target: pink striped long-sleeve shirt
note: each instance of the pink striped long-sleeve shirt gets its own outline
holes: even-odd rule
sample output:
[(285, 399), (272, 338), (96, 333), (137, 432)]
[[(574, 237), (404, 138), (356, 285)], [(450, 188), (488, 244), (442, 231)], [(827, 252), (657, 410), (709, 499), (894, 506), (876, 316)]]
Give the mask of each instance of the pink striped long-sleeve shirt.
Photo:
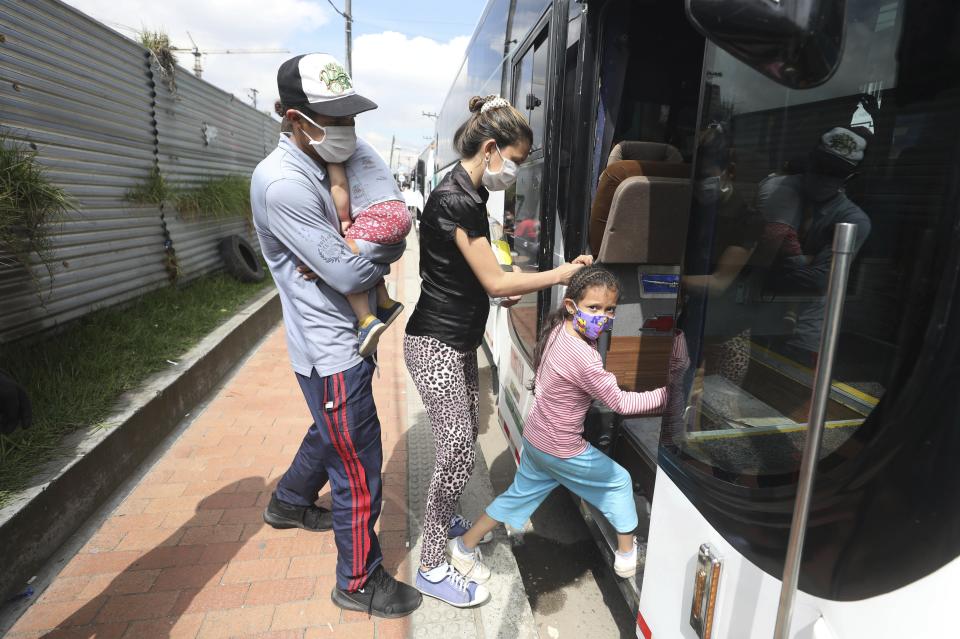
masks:
[(588, 444), (583, 438), (583, 422), (592, 400), (597, 398), (618, 414), (633, 415), (656, 412), (663, 408), (668, 394), (665, 387), (642, 393), (624, 391), (619, 388), (614, 374), (604, 369), (601, 357), (595, 347), (580, 337), (569, 333), (561, 323), (553, 332), (536, 375), (534, 403), (524, 425), (523, 436), (539, 450), (561, 458), (571, 458), (586, 450)]

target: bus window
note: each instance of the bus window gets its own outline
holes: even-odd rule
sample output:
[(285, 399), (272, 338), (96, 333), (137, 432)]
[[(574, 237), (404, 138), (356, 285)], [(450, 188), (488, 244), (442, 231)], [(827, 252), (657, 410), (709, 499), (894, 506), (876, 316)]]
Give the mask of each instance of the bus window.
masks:
[[(504, 232), (510, 244), (515, 267), (530, 272), (538, 272), (540, 255), (541, 198), (544, 160), (543, 155), (543, 141), (546, 100), (547, 60), (549, 41), (545, 28), (514, 65), (512, 101), (520, 111), (526, 113), (533, 132), (534, 140), (528, 160), (519, 167), (517, 182), (505, 195)], [(531, 359), (536, 344), (538, 315), (538, 293), (527, 294), (517, 305), (510, 308), (510, 322), (526, 355)]]
[[(957, 382), (945, 374), (957, 355), (942, 343), (949, 305), (937, 296), (956, 294), (943, 275), (956, 250), (948, 229), (956, 224), (957, 196), (953, 171), (958, 151), (957, 88), (915, 89), (937, 74), (904, 54), (906, 4), (847, 0), (845, 53), (836, 74), (822, 86), (801, 91), (784, 88), (710, 45), (707, 52), (680, 320), (692, 364), (673, 390), (687, 399), (665, 417), (661, 434), (660, 465), (715, 528), (748, 559), (777, 578), (781, 576), (800, 460), (805, 441), (813, 375), (817, 364), (834, 225), (841, 222), (856, 224), (858, 250), (848, 287), (800, 582), (804, 592), (832, 599), (859, 599), (890, 591), (931, 572), (959, 554), (956, 402)], [(947, 23), (956, 24), (960, 9), (953, 7)]]

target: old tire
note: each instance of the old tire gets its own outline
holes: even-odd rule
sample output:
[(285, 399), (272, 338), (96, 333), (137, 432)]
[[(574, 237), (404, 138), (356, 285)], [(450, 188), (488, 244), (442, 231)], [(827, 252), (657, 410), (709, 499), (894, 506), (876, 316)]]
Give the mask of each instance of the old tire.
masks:
[(240, 281), (250, 283), (262, 281), (265, 275), (263, 267), (257, 254), (249, 242), (241, 236), (233, 235), (222, 239), (219, 245), (219, 250), (224, 262), (226, 271)]

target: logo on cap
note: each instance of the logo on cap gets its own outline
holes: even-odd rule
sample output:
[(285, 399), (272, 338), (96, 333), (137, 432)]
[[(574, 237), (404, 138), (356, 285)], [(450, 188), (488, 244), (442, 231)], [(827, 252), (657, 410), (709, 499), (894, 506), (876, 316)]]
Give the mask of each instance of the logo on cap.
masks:
[(319, 75), (319, 79), (326, 86), (327, 90), (338, 95), (342, 94), (352, 88), (352, 83), (350, 77), (342, 66), (334, 62), (330, 62), (324, 66)]

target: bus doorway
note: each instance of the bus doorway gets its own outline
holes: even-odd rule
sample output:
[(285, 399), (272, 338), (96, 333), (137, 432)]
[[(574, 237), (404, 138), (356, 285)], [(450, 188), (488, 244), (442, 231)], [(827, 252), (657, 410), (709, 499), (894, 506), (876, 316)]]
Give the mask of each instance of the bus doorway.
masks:
[[(583, 248), (618, 276), (622, 289), (614, 330), (608, 342), (599, 344), (607, 369), (615, 374), (621, 389), (640, 391), (653, 389), (667, 384), (669, 360), (674, 338), (673, 327), (690, 200), (704, 45), (704, 39), (688, 23), (681, 3), (615, 1), (603, 6), (599, 12), (598, 83), (590, 183), (593, 191), (589, 210), (581, 221), (585, 230)], [(589, 413), (585, 427), (589, 439), (631, 472), (640, 524), (637, 534), (641, 552), (645, 544), (656, 471), (661, 416), (620, 418), (598, 404)], [(599, 511), (583, 503), (582, 511), (606, 559), (612, 564), (617, 534)], [(637, 609), (643, 564), (641, 560), (636, 578), (617, 582), (631, 609)]]

